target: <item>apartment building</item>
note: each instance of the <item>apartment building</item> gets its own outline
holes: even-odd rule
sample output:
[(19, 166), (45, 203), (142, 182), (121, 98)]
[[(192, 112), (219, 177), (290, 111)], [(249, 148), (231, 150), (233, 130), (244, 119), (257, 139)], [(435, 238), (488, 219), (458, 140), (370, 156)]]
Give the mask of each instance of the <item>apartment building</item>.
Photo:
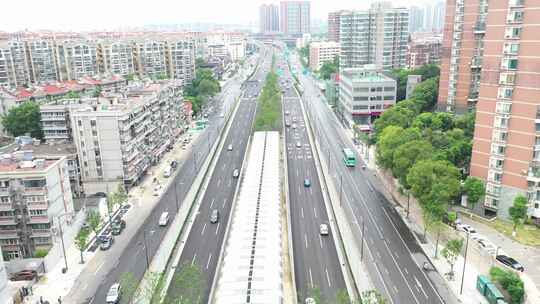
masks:
[(360, 68), (352, 68), (344, 69), (340, 72), (339, 83), (339, 98), (338, 111), (344, 120), (348, 122), (350, 126), (356, 125), (371, 125), (375, 119), (381, 115), (385, 110), (395, 104), (396, 100), (396, 81), (383, 73), (374, 65), (366, 65)]
[(90, 41), (67, 40), (59, 43), (57, 48), (58, 64), (61, 71), (60, 74), (62, 80), (76, 80), (88, 76), (92, 77), (100, 74), (98, 59), (98, 47), (97, 43)]
[[(539, 223), (540, 219), (540, 92), (538, 88), (540, 83), (540, 75), (537, 70), (540, 65), (540, 57), (536, 56), (539, 50), (540, 40), (540, 26), (537, 21), (540, 17), (540, 0), (506, 0), (487, 3), (485, 9), (472, 17), (466, 27), (486, 31), (480, 43), (483, 59), (481, 66), (482, 75), (479, 80), (478, 101), (476, 105), (476, 117), (470, 174), (486, 181), (486, 196), (481, 212), (487, 215), (497, 214), (500, 218), (508, 217), (508, 210), (517, 194), (527, 195), (529, 202), (529, 215)], [(448, 11), (461, 6), (466, 13), (471, 2), (449, 1)], [(473, 81), (471, 75), (464, 79), (458, 77), (457, 88), (464, 87), (459, 81)], [(470, 58), (459, 56), (458, 61), (468, 61)], [(477, 15), (483, 15), (482, 23), (475, 23), (481, 18)], [(464, 69), (464, 74), (468, 74), (471, 69)]]
[(8, 286), (8, 277), (3, 257), (3, 253), (0, 246), (0, 300), (4, 303), (12, 303), (12, 299), (11, 292)]
[(123, 94), (114, 94), (104, 97), (88, 99), (82, 102), (83, 106), (70, 109), (70, 116), (73, 141), (77, 148), (81, 174), (81, 179), (86, 193), (107, 192), (119, 183), (129, 186), (137, 183), (149, 166), (160, 159), (162, 155), (184, 129), (183, 101), (180, 81), (167, 81), (150, 84), (136, 83), (129, 86)]
[(129, 75), (135, 74), (134, 57), (133, 46), (131, 42), (123, 41), (104, 40), (99, 42), (99, 46), (97, 50), (98, 61), (100, 65), (99, 71), (104, 73), (120, 75), (125, 77)]
[(134, 43), (134, 63), (137, 71), (140, 77), (146, 76), (154, 79), (167, 77), (169, 72), (167, 60), (168, 58), (167, 49), (167, 45), (165, 41), (153, 40), (146, 40), (142, 41), (138, 41)]
[(343, 12), (340, 16), (340, 44), (341, 48), (340, 63), (340, 68), (350, 68), (361, 67), (367, 64), (376, 64), (378, 68), (387, 71), (392, 69), (405, 67), (407, 62), (408, 24), (408, 10), (405, 8), (392, 8), (391, 4), (386, 2), (373, 3), (370, 9), (362, 11), (349, 11)]
[(169, 72), (169, 77), (175, 79), (183, 81), (184, 84), (189, 84), (195, 78), (195, 48), (192, 40), (184, 39), (181, 40), (177, 39), (175, 40), (169, 40), (167, 43), (168, 56)]
[(280, 31), (285, 34), (290, 35), (296, 36), (300, 36), (305, 33), (310, 33), (310, 25), (311, 27), (310, 18), (311, 18), (310, 11), (310, 1), (280, 1)]
[(339, 44), (340, 40), (340, 24), (341, 14), (346, 11), (342, 10), (328, 13), (328, 22), (327, 20), (328, 28), (328, 33), (327, 37), (328, 41), (338, 42)]
[(339, 58), (340, 51), (340, 47), (339, 43), (333, 42), (314, 42), (309, 45), (309, 65), (312, 70), (319, 70), (324, 62), (332, 62), (335, 58)]
[(437, 109), (441, 111), (464, 113), (474, 109), (478, 100), (484, 55), (486, 27), (488, 12), (488, 0), (447, 0), (446, 13), (441, 56), (441, 71)]
[(279, 32), (279, 9), (277, 5), (271, 4), (263, 4), (259, 6), (259, 33), (274, 33)]
[(56, 46), (54, 40), (43, 40), (30, 40), (25, 42), (26, 52), (30, 69), (30, 82), (37, 83), (53, 82), (60, 79), (60, 73), (56, 60)]
[(439, 64), (441, 59), (442, 37), (434, 36), (433, 37), (418, 39), (411, 39), (408, 45), (407, 64), (407, 68), (414, 68), (419, 67), (426, 64)]
[(7, 46), (7, 42), (0, 41), (0, 86), (5, 87), (16, 87), (16, 80), (15, 76), (13, 72), (13, 63), (11, 51), (9, 47)]
[(66, 167), (66, 157), (35, 158), (31, 151), (18, 151), (11, 154), (4, 154), (0, 156), (0, 245), (5, 257), (12, 259), (32, 257), (38, 249), (49, 250), (53, 245), (53, 237), (58, 230), (55, 224), (60, 215), (73, 213), (73, 200)]

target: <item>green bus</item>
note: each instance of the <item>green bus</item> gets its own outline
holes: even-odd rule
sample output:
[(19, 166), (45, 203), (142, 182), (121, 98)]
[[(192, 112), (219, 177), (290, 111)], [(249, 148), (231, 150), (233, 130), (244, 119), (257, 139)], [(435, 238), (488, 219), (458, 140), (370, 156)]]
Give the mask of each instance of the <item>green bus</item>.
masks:
[(343, 160), (346, 166), (353, 167), (356, 165), (356, 157), (352, 150), (348, 148), (343, 148), (342, 153), (343, 151)]

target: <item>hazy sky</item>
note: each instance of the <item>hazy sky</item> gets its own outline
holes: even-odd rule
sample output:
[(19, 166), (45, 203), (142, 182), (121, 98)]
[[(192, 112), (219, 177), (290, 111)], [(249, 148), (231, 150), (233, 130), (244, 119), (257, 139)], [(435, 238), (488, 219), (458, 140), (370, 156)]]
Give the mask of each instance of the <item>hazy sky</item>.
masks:
[[(27, 29), (80, 30), (103, 29), (112, 29), (127, 26), (139, 26), (151, 24), (174, 24), (198, 22), (231, 23), (240, 23), (257, 22), (258, 16), (258, 6), (263, 3), (279, 3), (280, 0), (133, 0), (2, 0), (2, 11), (0, 18), (0, 31), (13, 31)], [(312, 18), (325, 19), (329, 11), (340, 9), (361, 9), (367, 7), (372, 0), (311, 0), (311, 6)], [(394, 5), (405, 6), (434, 2), (434, 0), (393, 0)]]

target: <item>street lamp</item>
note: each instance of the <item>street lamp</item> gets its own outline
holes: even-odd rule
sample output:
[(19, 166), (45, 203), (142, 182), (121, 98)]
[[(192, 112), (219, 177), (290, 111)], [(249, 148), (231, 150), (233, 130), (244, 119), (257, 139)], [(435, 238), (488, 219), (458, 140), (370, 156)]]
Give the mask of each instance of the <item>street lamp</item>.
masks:
[[(143, 242), (142, 246), (143, 244), (145, 251), (146, 271), (149, 267), (149, 258), (147, 246), (146, 237), (146, 231), (147, 230), (143, 229)], [(154, 232), (154, 230), (152, 230), (151, 229), (150, 234), (153, 234)]]
[(65, 266), (62, 272), (62, 273), (66, 273), (68, 269), (67, 259), (64, 241), (63, 236), (63, 231), (61, 222), (61, 218), (68, 215), (72, 215), (73, 213), (69, 212), (71, 213), (64, 213), (57, 216), (56, 216), (59, 228), (59, 229), (61, 240), (62, 249), (63, 253)]
[(468, 249), (468, 245), (470, 233), (469, 232), (467, 233), (466, 244), (464, 258), (463, 268), (462, 277), (461, 285), (460, 290), (460, 296), (462, 293), (463, 289), (464, 279), (466, 264)]

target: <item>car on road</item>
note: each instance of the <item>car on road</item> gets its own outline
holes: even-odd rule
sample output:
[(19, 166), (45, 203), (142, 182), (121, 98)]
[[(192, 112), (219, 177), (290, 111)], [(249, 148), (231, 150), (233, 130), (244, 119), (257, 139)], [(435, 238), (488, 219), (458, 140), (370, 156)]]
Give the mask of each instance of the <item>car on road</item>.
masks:
[(476, 231), (472, 226), (471, 226), (467, 224), (464, 224), (460, 223), (456, 225), (456, 230), (472, 234), (477, 232)]
[(32, 280), (37, 277), (37, 272), (34, 270), (22, 270), (15, 273), (10, 274), (9, 279), (9, 280), (14, 281), (28, 281)]
[(238, 178), (239, 176), (239, 169), (234, 169), (233, 174), (233, 178)]
[(124, 228), (125, 228), (126, 224), (125, 220), (119, 219), (115, 219), (111, 225), (112, 229), (111, 228), (112, 235), (120, 235)]
[(114, 242), (114, 238), (111, 236), (102, 236), (100, 240), (100, 249), (102, 250), (106, 250), (110, 249), (112, 245)]
[(167, 166), (164, 170), (163, 173), (163, 177), (167, 178), (171, 176), (172, 170), (171, 166)]
[(227, 148), (228, 151), (232, 151), (233, 149), (233, 148), (232, 144), (229, 144)]
[(306, 298), (305, 300), (305, 304), (316, 304), (316, 301), (312, 298)]
[(487, 240), (485, 239), (479, 239), (477, 241), (481, 248), (490, 254), (494, 255), (497, 253), (497, 249), (496, 246)]
[(225, 117), (224, 116), (224, 114), (222, 113), (218, 116), (221, 118)]
[(208, 114), (206, 112), (203, 116), (204, 118), (208, 118)]
[(220, 217), (219, 210), (217, 209), (213, 209), (210, 216), (210, 222), (213, 223), (217, 223), (219, 220), (219, 215)]
[(290, 111), (285, 111), (285, 115), (289, 115), (290, 113)]
[(328, 235), (329, 233), (329, 229), (327, 224), (320, 224), (319, 231), (321, 236), (322, 235)]
[(299, 141), (296, 142), (296, 147), (299, 148), (303, 147), (302, 146), (301, 142)]
[(285, 124), (286, 127), (290, 127), (291, 125), (292, 124), (288, 121), (286, 121)]
[(167, 212), (163, 212), (160, 217), (158, 222), (159, 226), (167, 226), (169, 219), (169, 213)]
[(159, 184), (155, 186), (153, 191), (153, 195), (155, 196), (159, 196), (161, 192), (162, 186)]
[(106, 304), (116, 304), (120, 303), (121, 295), (121, 288), (119, 283), (114, 283), (109, 289), (106, 296)]
[(505, 265), (516, 270), (523, 272), (524, 270), (524, 268), (519, 262), (512, 258), (508, 256), (504, 255), (497, 255), (496, 258), (496, 260)]
[(297, 118), (295, 117), (293, 117), (292, 120), (293, 122), (297, 122)]
[(306, 178), (305, 180), (304, 178), (304, 187), (309, 187), (311, 186), (311, 182), (310, 179)]
[(296, 124), (292, 124), (292, 128), (295, 129), (297, 128), (297, 125)]
[(170, 164), (170, 166), (172, 169), (176, 169), (178, 165), (178, 162), (176, 160), (172, 160)]

